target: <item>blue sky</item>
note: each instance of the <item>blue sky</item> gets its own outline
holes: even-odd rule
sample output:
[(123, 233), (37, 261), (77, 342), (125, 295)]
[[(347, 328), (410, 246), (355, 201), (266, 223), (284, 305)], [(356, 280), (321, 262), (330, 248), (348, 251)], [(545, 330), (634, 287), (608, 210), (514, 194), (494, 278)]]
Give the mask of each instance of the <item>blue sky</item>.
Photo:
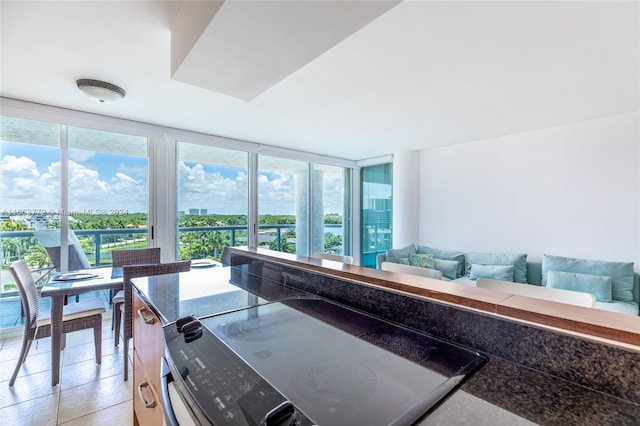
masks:
[[(147, 159), (142, 157), (69, 149), (69, 209), (74, 210), (104, 210), (117, 209), (131, 212), (147, 212)], [(57, 211), (59, 207), (60, 189), (59, 185), (60, 173), (59, 148), (41, 145), (3, 141), (0, 152), (0, 161), (2, 200), (2, 210), (29, 209), (41, 209)], [(244, 169), (181, 162), (178, 167), (178, 210), (187, 211), (191, 208), (207, 209), (209, 213), (232, 214), (247, 214), (247, 175)], [(259, 214), (295, 214), (295, 179), (293, 175), (261, 171), (259, 178)], [(342, 176), (325, 173), (323, 180), (324, 186), (325, 213), (342, 213)]]

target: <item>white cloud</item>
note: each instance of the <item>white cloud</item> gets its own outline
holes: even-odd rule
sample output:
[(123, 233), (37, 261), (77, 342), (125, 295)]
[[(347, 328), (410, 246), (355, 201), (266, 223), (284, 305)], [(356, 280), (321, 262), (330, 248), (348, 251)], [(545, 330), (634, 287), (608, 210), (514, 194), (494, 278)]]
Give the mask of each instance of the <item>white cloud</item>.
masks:
[[(131, 213), (147, 211), (148, 189), (145, 167), (128, 167), (123, 162), (113, 176), (102, 176), (98, 170), (88, 168), (73, 160), (69, 160), (69, 206), (70, 210), (123, 209)], [(191, 208), (206, 209), (209, 213), (232, 214), (246, 214), (248, 202), (248, 178), (246, 170), (238, 169), (234, 175), (225, 175), (201, 164), (187, 164), (180, 162), (178, 166), (178, 209), (187, 211)], [(46, 172), (40, 174), (36, 163), (31, 158), (6, 155), (0, 163), (2, 174), (2, 200), (4, 209), (41, 209), (58, 210), (60, 206), (60, 162), (52, 162), (46, 168)], [(258, 175), (259, 209), (260, 214), (296, 214), (296, 175), (287, 173), (262, 173)], [(341, 176), (327, 173), (323, 177), (323, 187), (324, 213), (342, 213), (343, 181)]]
[(178, 168), (178, 202), (179, 210), (187, 211), (191, 208), (207, 209), (209, 213), (232, 214), (247, 214), (247, 178), (245, 172), (239, 170), (235, 178), (224, 177), (221, 173), (207, 171), (202, 164), (191, 165), (180, 162)]
[[(134, 179), (122, 173), (118, 173), (108, 182), (102, 179), (98, 171), (89, 169), (70, 159), (68, 168), (69, 186), (69, 206), (70, 210), (122, 209), (127, 210), (131, 213), (147, 211), (147, 188), (146, 181)], [(60, 208), (60, 174), (61, 162), (50, 163), (47, 167), (47, 172), (40, 175), (37, 170), (37, 166), (34, 161), (26, 157), (5, 156), (2, 161), (3, 209), (42, 209), (56, 211)]]
[(69, 160), (72, 160), (77, 162), (81, 162), (86, 161), (94, 157), (96, 153), (93, 151), (84, 150), (76, 149), (69, 149), (68, 154)]
[(36, 163), (32, 159), (23, 156), (19, 157), (12, 155), (5, 155), (0, 162), (0, 169), (3, 175), (6, 173), (23, 174), (30, 175), (36, 177), (41, 174), (38, 172)]

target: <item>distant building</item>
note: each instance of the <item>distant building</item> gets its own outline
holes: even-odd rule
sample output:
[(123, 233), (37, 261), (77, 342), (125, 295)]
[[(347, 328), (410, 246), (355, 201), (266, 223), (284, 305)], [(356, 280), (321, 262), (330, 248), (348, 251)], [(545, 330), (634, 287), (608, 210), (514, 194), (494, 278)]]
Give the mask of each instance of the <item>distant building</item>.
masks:
[(189, 215), (198, 215), (200, 211), (199, 209), (190, 208), (189, 211)]
[(207, 215), (207, 209), (200, 209), (200, 215)]

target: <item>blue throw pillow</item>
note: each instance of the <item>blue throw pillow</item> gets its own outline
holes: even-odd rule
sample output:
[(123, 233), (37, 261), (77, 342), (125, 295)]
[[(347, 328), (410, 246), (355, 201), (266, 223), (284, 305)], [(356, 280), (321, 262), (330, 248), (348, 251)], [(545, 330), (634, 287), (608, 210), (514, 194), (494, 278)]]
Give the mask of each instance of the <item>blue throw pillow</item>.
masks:
[(587, 274), (568, 272), (549, 270), (547, 276), (547, 282), (546, 286), (549, 287), (582, 292), (591, 294), (595, 297), (597, 301), (604, 302), (612, 302), (612, 278), (608, 276), (593, 275)]
[(465, 272), (464, 270), (465, 262), (465, 254), (460, 251), (446, 250), (434, 248), (426, 246), (419, 245), (417, 248), (417, 253), (431, 254), (436, 259), (454, 261), (458, 262), (456, 274), (452, 279), (458, 278), (463, 276)]
[(514, 271), (515, 269), (513, 265), (491, 265), (471, 264), (470, 279), (475, 280), (479, 278), (484, 278), (505, 281), (513, 282), (514, 278)]
[(415, 254), (417, 251), (415, 245), (411, 243), (411, 245), (398, 249), (391, 249), (387, 250), (386, 257), (386, 261), (395, 263), (399, 263), (399, 259), (404, 258), (408, 258), (411, 253)]
[(513, 277), (509, 281), (520, 283), (527, 283), (527, 267), (526, 260), (527, 254), (497, 253), (485, 253), (471, 252), (466, 254), (467, 263), (471, 270), (473, 269), (473, 264), (487, 265), (512, 265), (514, 269)]
[(548, 255), (544, 254), (542, 260), (542, 285), (546, 285), (548, 280), (548, 271), (552, 270), (566, 272), (571, 272), (594, 275), (607, 276), (612, 277), (612, 299), (627, 302), (633, 302), (633, 287), (634, 283), (633, 272), (633, 262), (616, 262), (571, 258)]
[(457, 279), (457, 273), (459, 269), (460, 262), (452, 260), (447, 260), (436, 258), (434, 258), (435, 265), (435, 269), (441, 271), (444, 277), (452, 279)]

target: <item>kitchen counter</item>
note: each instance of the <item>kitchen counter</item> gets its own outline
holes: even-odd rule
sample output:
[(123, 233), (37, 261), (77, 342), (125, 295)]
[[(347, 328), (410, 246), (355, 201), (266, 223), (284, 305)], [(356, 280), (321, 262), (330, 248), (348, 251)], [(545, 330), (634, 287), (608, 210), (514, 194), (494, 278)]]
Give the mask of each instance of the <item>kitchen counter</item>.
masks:
[[(251, 304), (310, 294), (328, 298), (409, 326), (471, 348), (488, 356), (490, 361), (455, 393), (435, 408), (421, 424), (524, 424), (637, 424), (640, 417), (640, 404), (635, 402), (637, 389), (633, 387), (638, 378), (627, 368), (640, 365), (640, 355), (637, 351), (621, 352), (619, 348), (604, 347), (570, 339), (560, 333), (560, 343), (549, 340), (549, 336), (534, 328), (510, 330), (511, 337), (500, 336), (500, 326), (471, 311), (438, 304), (434, 312), (430, 302), (366, 287), (354, 282), (338, 283), (314, 271), (301, 272), (275, 263), (245, 258), (248, 264), (237, 264), (232, 267), (196, 269), (186, 273), (134, 279), (133, 284), (165, 323), (189, 314), (200, 316), (240, 308)], [(572, 372), (574, 381), (558, 375), (567, 368), (561, 364), (571, 362), (570, 358), (584, 359), (585, 351), (590, 351), (591, 358), (616, 357), (623, 377), (592, 379), (598, 383), (588, 388), (579, 368)], [(492, 345), (508, 345), (522, 355), (531, 359), (529, 364), (513, 358), (508, 349), (498, 348), (492, 349)], [(605, 391), (607, 383), (624, 385), (620, 391), (625, 397)], [(468, 342), (459, 328), (471, 321), (468, 332), (473, 336)], [(425, 327), (415, 321), (426, 315), (435, 323)], [(600, 371), (591, 367), (589, 358), (584, 374), (599, 375)], [(446, 336), (435, 326), (444, 322), (451, 335)], [(556, 344), (563, 347), (564, 354), (553, 354)], [(550, 364), (535, 369), (532, 361)], [(311, 287), (305, 289), (301, 280)], [(545, 341), (546, 347), (539, 340)]]

